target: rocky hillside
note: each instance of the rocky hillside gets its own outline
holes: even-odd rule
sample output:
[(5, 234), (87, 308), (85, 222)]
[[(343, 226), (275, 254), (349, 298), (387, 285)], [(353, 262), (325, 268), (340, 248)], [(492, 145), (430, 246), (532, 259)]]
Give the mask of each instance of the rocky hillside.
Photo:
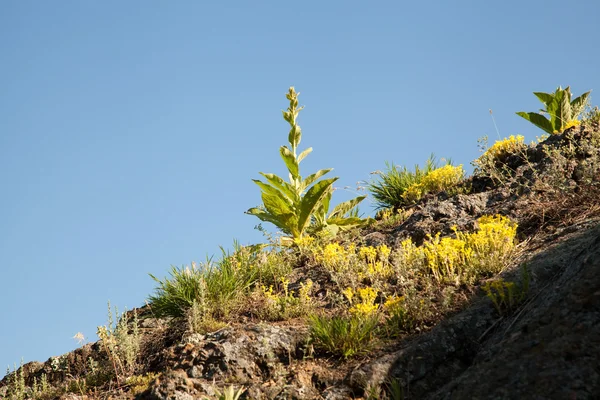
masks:
[[(241, 297), (213, 295), (211, 275), (203, 275), (204, 290), (191, 306), (171, 310), (159, 301), (169, 290), (164, 280), (149, 305), (122, 315), (118, 324), (109, 324), (99, 330), (101, 340), (45, 362), (30, 362), (0, 381), (0, 398), (71, 399), (548, 399), (600, 399), (600, 142), (600, 128), (596, 120), (550, 136), (539, 144), (525, 145), (480, 163), (474, 176), (447, 190), (428, 192), (412, 205), (380, 212), (376, 222), (329, 237), (301, 243), (294, 247), (279, 247), (274, 238), (269, 247), (238, 248), (234, 254), (224, 254), (220, 270), (259, 269), (255, 276), (236, 291)], [(509, 241), (487, 253), (491, 262), (477, 259), (476, 232), (484, 232), (485, 216), (499, 216), (516, 228), (515, 247)], [(172, 282), (197, 275), (195, 267), (172, 272)], [(472, 269), (451, 262), (453, 257), (468, 259)]]

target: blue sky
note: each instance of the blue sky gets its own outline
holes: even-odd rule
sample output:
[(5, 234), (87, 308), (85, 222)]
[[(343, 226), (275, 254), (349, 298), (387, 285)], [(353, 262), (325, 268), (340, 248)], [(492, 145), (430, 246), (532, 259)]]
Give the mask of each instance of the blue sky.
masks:
[[(164, 276), (171, 265), (182, 266), (219, 252), (220, 245), (230, 248), (234, 237), (244, 244), (260, 242), (264, 237), (253, 228), (259, 220), (243, 212), (260, 203), (260, 190), (250, 181), (260, 172), (285, 172), (277, 148), (287, 142), (287, 126), (281, 117), (287, 89), (293, 84), (301, 93), (303, 140), (299, 148), (314, 147), (313, 153), (300, 165), (304, 175), (331, 166), (341, 188), (371, 178), (370, 171), (385, 169), (385, 160), (408, 166), (424, 162), (431, 152), (466, 165), (478, 155), (477, 138), (486, 135), (497, 137), (488, 109), (492, 109), (501, 135), (524, 134), (528, 141), (543, 133), (514, 113), (541, 108), (533, 93), (570, 85), (575, 95), (600, 87), (598, 46), (600, 5), (597, 1), (509, 1), (401, 2), (395, 1), (213, 2), (191, 1), (6, 1), (0, 2), (0, 180), (2, 191), (0, 198), (0, 376), (15, 363), (47, 359), (78, 347), (72, 336), (80, 331), (92, 342), (98, 325), (106, 324), (108, 300), (121, 309), (141, 306), (154, 287), (148, 273)], [(341, 202), (356, 194), (340, 189), (333, 197)], [(366, 202), (361, 211), (372, 214), (372, 206)]]

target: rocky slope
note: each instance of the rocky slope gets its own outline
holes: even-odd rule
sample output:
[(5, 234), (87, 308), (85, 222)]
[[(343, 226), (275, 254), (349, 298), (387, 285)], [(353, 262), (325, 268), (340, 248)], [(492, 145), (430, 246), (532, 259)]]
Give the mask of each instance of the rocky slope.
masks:
[[(543, 144), (531, 147), (523, 154), (509, 157), (502, 163), (510, 171), (503, 183), (483, 174), (470, 180), (468, 194), (449, 196), (444, 193), (429, 196), (411, 210), (410, 216), (394, 225), (374, 224), (349, 239), (369, 244), (385, 243), (396, 248), (407, 236), (420, 243), (429, 234), (452, 234), (451, 226), (473, 230), (480, 215), (499, 213), (519, 222), (519, 254), (503, 276), (508, 280), (518, 276), (520, 266), (526, 264), (531, 277), (526, 300), (511, 312), (499, 314), (491, 301), (476, 286), (465, 308), (448, 316), (430, 329), (388, 342), (367, 355), (346, 361), (314, 353), (306, 323), (299, 318), (281, 322), (261, 322), (251, 318), (242, 319), (214, 332), (199, 334), (187, 333), (184, 325), (154, 318), (146, 306), (138, 310), (142, 340), (136, 373), (141, 378), (120, 382), (95, 370), (88, 360), (109, 363), (102, 341), (88, 344), (68, 354), (40, 363), (29, 363), (0, 381), (0, 398), (8, 397), (19, 380), (29, 388), (47, 379), (44, 392), (22, 389), (21, 396), (42, 398), (179, 399), (218, 398), (218, 390), (231, 384), (246, 388), (240, 399), (340, 399), (369, 398), (368, 388), (384, 387), (392, 381), (402, 387), (401, 392), (371, 393), (371, 398), (437, 399), (600, 399), (600, 128), (597, 124), (574, 128), (561, 135), (554, 135)], [(310, 268), (299, 267), (297, 273), (319, 278)]]

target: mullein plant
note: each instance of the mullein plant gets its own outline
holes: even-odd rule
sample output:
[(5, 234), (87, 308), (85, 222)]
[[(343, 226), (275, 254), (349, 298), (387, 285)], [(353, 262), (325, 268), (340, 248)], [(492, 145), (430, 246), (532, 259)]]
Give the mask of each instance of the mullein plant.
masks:
[(285, 244), (289, 244), (307, 234), (326, 233), (334, 236), (339, 230), (362, 225), (366, 221), (352, 214), (356, 207), (366, 196), (361, 196), (339, 204), (328, 214), (333, 190), (333, 184), (339, 177), (318, 180), (323, 176), (331, 171), (331, 168), (319, 170), (303, 179), (300, 173), (299, 164), (306, 156), (312, 152), (312, 148), (308, 148), (297, 155), (298, 147), (301, 140), (301, 129), (297, 122), (298, 113), (304, 107), (298, 107), (298, 94), (292, 86), (285, 97), (289, 100), (289, 108), (283, 112), (283, 117), (289, 124), (291, 128), (288, 136), (289, 147), (285, 145), (280, 147), (280, 155), (289, 172), (289, 182), (272, 173), (260, 173), (267, 181), (253, 180), (261, 189), (263, 205), (249, 209), (246, 213), (257, 217), (263, 221), (272, 223), (288, 236), (281, 241)]
[[(545, 105), (545, 109), (541, 109), (540, 113), (528, 112), (517, 112), (518, 115), (529, 121), (549, 134), (558, 134), (573, 126), (578, 126), (581, 122), (577, 119), (583, 112), (587, 104), (590, 91), (589, 91), (571, 101), (571, 97), (570, 86), (563, 89), (559, 86), (554, 93), (534, 92), (534, 95)], [(549, 119), (544, 116), (543, 114), (549, 114)]]

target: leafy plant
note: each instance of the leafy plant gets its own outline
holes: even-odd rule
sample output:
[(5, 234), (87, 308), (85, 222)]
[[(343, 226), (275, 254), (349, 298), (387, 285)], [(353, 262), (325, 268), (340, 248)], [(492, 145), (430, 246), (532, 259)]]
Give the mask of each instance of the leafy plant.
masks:
[(375, 336), (378, 322), (378, 317), (375, 313), (369, 316), (355, 315), (349, 317), (339, 316), (330, 317), (312, 316), (310, 323), (310, 327), (311, 337), (315, 346), (329, 353), (347, 358), (368, 351)]
[(218, 395), (217, 400), (236, 400), (240, 399), (242, 395), (246, 390), (246, 389), (242, 387), (236, 391), (234, 386), (232, 385), (231, 385), (225, 389), (221, 393), (219, 390), (215, 390), (217, 397)]
[(149, 274), (152, 279), (160, 285), (155, 289), (155, 294), (149, 296), (148, 300), (152, 307), (154, 313), (159, 317), (167, 316), (174, 317), (181, 317), (185, 315), (186, 310), (190, 309), (195, 301), (206, 298), (206, 292), (205, 271), (197, 267), (194, 262), (191, 268), (179, 268), (171, 266), (170, 277), (163, 280), (158, 279), (154, 275)]
[[(561, 133), (570, 127), (579, 125), (580, 121), (577, 119), (584, 111), (588, 101), (589, 91), (571, 101), (571, 97), (570, 86), (563, 89), (559, 86), (554, 93), (534, 92), (534, 95), (544, 104), (545, 108), (540, 110), (540, 113), (530, 112), (517, 112), (516, 114), (524, 118), (545, 131), (550, 134), (554, 134)], [(543, 114), (549, 114), (549, 119), (544, 116)]]
[(127, 312), (124, 312), (121, 316), (115, 306), (115, 316), (119, 322), (115, 323), (109, 301), (108, 306), (108, 325), (97, 327), (97, 333), (102, 342), (103, 347), (112, 364), (118, 384), (120, 384), (120, 378), (131, 374), (135, 371), (137, 363), (137, 359), (140, 349), (140, 340), (137, 313), (132, 313), (134, 315), (131, 334), (129, 330)]
[[(416, 164), (413, 172), (404, 166), (400, 167), (392, 163), (386, 162), (386, 171), (378, 173), (379, 176), (377, 180), (368, 184), (368, 189), (375, 200), (376, 207), (380, 209), (385, 208), (390, 208), (397, 210), (412, 203), (413, 199), (407, 199), (405, 195), (408, 189), (419, 184), (430, 173), (439, 167), (434, 155), (432, 154), (425, 163), (423, 168)], [(448, 160), (447, 165), (452, 164)]]
[(403, 196), (408, 202), (413, 203), (419, 201), (426, 193), (436, 193), (445, 190), (452, 194), (457, 193), (459, 189), (458, 184), (464, 179), (465, 173), (461, 165), (455, 167), (449, 164), (439, 168), (435, 169), (422, 178), (420, 182), (412, 185), (407, 189)]
[(253, 180), (262, 190), (262, 206), (249, 209), (246, 213), (257, 217), (263, 221), (272, 223), (294, 239), (301, 237), (306, 233), (315, 233), (326, 230), (335, 235), (340, 228), (346, 228), (363, 224), (364, 220), (354, 216), (346, 216), (367, 196), (360, 196), (352, 200), (339, 204), (328, 215), (333, 186), (338, 177), (318, 180), (333, 169), (323, 169), (303, 179), (300, 174), (299, 165), (304, 158), (312, 152), (312, 148), (307, 148), (298, 155), (297, 150), (301, 140), (301, 130), (296, 121), (299, 112), (304, 107), (298, 107), (298, 95), (293, 86), (286, 95), (290, 104), (287, 111), (283, 111), (283, 117), (289, 124), (291, 128), (288, 137), (289, 147), (285, 145), (280, 147), (280, 154), (289, 172), (289, 183), (273, 173), (260, 173), (267, 181)]
[(514, 282), (507, 282), (501, 279), (486, 283), (483, 287), (484, 292), (486, 293), (487, 297), (491, 299), (496, 309), (500, 315), (504, 315), (516, 309), (526, 298), (528, 294), (531, 276), (526, 264), (524, 264), (521, 270), (521, 281), (519, 285)]
[(245, 294), (258, 277), (257, 258), (260, 253), (260, 247), (244, 247), (235, 242), (232, 255), (222, 248), (222, 258), (215, 262), (210, 259), (200, 266), (193, 262), (191, 267), (180, 268), (172, 267), (170, 273), (171, 277), (160, 280), (153, 275), (149, 274), (159, 285), (155, 290), (155, 294), (148, 297), (156, 316), (184, 317), (196, 302), (200, 308), (207, 310), (205, 317), (209, 317), (208, 313), (217, 317), (227, 316)]

